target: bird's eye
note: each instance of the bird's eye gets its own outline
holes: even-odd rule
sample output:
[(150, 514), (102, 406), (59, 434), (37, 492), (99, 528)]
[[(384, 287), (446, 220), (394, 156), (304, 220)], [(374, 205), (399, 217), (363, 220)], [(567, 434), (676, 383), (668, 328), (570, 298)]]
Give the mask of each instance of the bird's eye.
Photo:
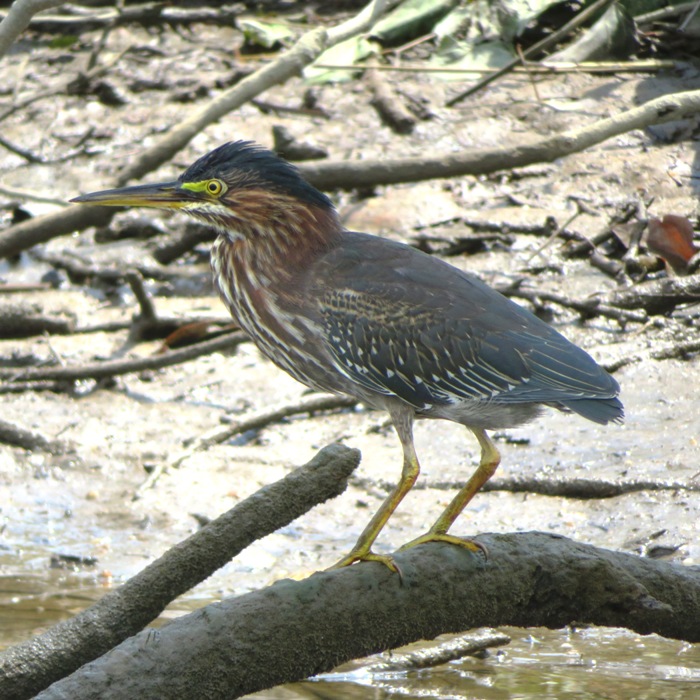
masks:
[(206, 185), (206, 190), (210, 195), (217, 196), (221, 194), (223, 190), (223, 186), (220, 180), (210, 180)]

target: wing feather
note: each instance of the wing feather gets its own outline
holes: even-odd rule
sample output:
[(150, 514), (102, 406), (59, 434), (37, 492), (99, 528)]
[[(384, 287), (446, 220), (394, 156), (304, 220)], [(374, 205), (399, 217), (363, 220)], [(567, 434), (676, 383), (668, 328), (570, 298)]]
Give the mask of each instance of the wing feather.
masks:
[(359, 234), (349, 234), (342, 258), (326, 257), (316, 273), (321, 282), (318, 309), (328, 353), (340, 372), (366, 389), (388, 396), (395, 395), (419, 410), (434, 405), (454, 404), (466, 400), (511, 404), (520, 403), (553, 403), (577, 410), (576, 400), (586, 418), (596, 414), (595, 399), (611, 399), (608, 413), (620, 416), (622, 408), (615, 397), (619, 389), (617, 382), (588, 355), (534, 315), (481, 283), (478, 279), (436, 259), (401, 245)]

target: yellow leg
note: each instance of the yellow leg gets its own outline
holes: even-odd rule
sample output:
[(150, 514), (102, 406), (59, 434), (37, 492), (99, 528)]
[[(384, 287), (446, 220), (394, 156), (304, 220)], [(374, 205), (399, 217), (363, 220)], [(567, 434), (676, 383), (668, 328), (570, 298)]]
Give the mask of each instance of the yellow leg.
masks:
[(400, 503), (413, 486), (419, 476), (420, 468), (413, 444), (412, 426), (413, 416), (407, 412), (403, 412), (391, 415), (403, 449), (403, 465), (401, 477), (399, 482), (382, 504), (363, 531), (355, 545), (349, 553), (330, 568), (330, 570), (338, 569), (352, 564), (359, 561), (379, 561), (396, 573), (400, 573), (392, 557), (387, 555), (378, 555), (371, 551), (371, 547), (379, 534)]
[(466, 484), (457, 494), (431, 527), (428, 532), (406, 544), (400, 549), (404, 549), (428, 542), (438, 541), (452, 543), (466, 548), (472, 551), (485, 551), (484, 546), (470, 540), (447, 534), (448, 530), (466, 506), (487, 481), (493, 476), (500, 462), (500, 455), (497, 449), (484, 430), (471, 428), (481, 447), (481, 456), (479, 466)]

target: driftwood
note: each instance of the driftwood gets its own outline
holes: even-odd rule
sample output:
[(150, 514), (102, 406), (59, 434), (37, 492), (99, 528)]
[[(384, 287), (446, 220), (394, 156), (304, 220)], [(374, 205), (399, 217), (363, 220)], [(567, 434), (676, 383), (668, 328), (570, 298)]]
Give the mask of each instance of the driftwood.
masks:
[[(693, 642), (700, 640), (700, 570), (592, 547), (553, 535), (537, 532), (502, 535), (478, 535), (478, 540), (488, 548), (488, 559), (450, 545), (426, 545), (395, 554), (401, 577), (380, 564), (360, 564), (343, 570), (317, 573), (302, 581), (282, 580), (266, 589), (214, 604), (174, 621), (159, 630), (142, 631), (37, 696), (43, 700), (63, 699), (182, 698), (233, 698), (279, 684), (327, 671), (344, 661), (442, 634), (488, 625), (543, 626), (556, 629), (574, 623), (624, 627), (643, 634), (656, 633)], [(20, 694), (2, 694), (7, 698), (28, 697)]]
[[(350, 474), (359, 464), (359, 451), (335, 445), (324, 448), (309, 464), (295, 470), (282, 480), (265, 487), (170, 550), (122, 586), (108, 593), (99, 601), (73, 618), (55, 626), (40, 636), (0, 654), (0, 696), (5, 700), (32, 697), (39, 691), (93, 659), (140, 630), (159, 615), (169, 602), (206, 578), (253, 542), (289, 523), (315, 506), (344, 492)], [(165, 693), (159, 697), (174, 697)], [(205, 697), (195, 693), (190, 697)]]

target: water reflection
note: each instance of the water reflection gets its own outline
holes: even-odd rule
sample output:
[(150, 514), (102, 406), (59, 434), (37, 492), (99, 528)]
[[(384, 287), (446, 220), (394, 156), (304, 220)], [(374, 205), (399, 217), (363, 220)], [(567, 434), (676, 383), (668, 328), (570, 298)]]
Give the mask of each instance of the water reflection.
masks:
[(511, 644), (488, 654), (486, 658), (467, 657), (435, 668), (397, 673), (371, 673), (366, 670), (376, 659), (354, 662), (313, 680), (261, 692), (251, 697), (268, 700), (295, 700), (299, 698), (357, 698), (377, 700), (394, 697), (411, 698), (502, 700), (516, 698), (526, 700), (546, 699), (567, 700), (633, 699), (638, 700), (690, 700), (700, 697), (700, 647), (651, 635), (643, 637), (623, 630), (589, 628), (576, 631), (525, 630), (512, 628), (501, 628), (512, 637)]

